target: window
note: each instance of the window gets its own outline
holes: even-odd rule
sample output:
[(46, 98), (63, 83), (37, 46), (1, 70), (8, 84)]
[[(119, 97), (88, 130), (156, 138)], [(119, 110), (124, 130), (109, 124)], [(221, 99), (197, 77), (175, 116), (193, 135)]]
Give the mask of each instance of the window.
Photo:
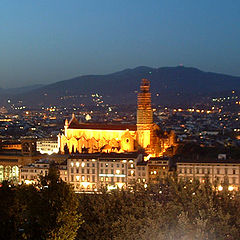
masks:
[(190, 174), (192, 174), (192, 168), (190, 166)]
[(105, 169), (105, 173), (108, 174), (108, 169)]
[(87, 169), (87, 174), (91, 173), (90, 172), (90, 169)]
[(124, 170), (122, 170), (122, 174), (124, 174)]
[(234, 168), (233, 170), (233, 174), (236, 174), (236, 170)]
[(71, 176), (71, 182), (75, 181), (74, 180), (74, 176), (72, 174)]
[(89, 167), (89, 163), (87, 163), (87, 167)]
[(199, 168), (196, 168), (196, 173), (199, 174)]
[(122, 164), (122, 168), (124, 168), (124, 164)]
[(184, 172), (186, 175), (187, 171), (187, 168), (184, 168)]
[(217, 168), (217, 174), (220, 174), (220, 170), (221, 169)]
[(117, 164), (117, 168), (119, 168), (119, 164)]
[(92, 182), (95, 182), (95, 176), (92, 176)]
[(100, 173), (103, 174), (103, 169), (102, 170), (101, 168)]
[(74, 169), (72, 167), (71, 169), (71, 173), (74, 173)]
[(95, 167), (95, 163), (92, 163), (92, 167)]
[(114, 170), (112, 168), (111, 170), (111, 174), (114, 174)]
[(95, 174), (95, 169), (92, 169), (92, 174)]
[(101, 167), (103, 167), (103, 163), (101, 163)]
[(236, 184), (236, 178), (234, 176), (232, 179), (232, 183), (235, 184)]
[(225, 173), (227, 176), (228, 172), (228, 169), (226, 167), (225, 169)]
[(208, 174), (210, 174), (210, 168), (208, 168), (207, 171)]
[(82, 168), (82, 175), (84, 172), (84, 168)]

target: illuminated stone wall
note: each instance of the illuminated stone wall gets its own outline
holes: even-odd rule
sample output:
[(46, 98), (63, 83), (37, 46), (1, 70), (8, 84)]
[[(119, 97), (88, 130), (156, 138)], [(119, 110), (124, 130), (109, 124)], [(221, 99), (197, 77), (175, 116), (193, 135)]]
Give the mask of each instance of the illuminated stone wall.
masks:
[(122, 130), (106, 130), (84, 129), (71, 129), (65, 128), (65, 135), (59, 136), (60, 145), (60, 149), (61, 153), (64, 153), (64, 149), (67, 144), (70, 154), (72, 151), (82, 153), (84, 148), (89, 150), (86, 150), (90, 153), (97, 152), (121, 152), (126, 151), (130, 152), (136, 150), (135, 147), (136, 135), (136, 131)]

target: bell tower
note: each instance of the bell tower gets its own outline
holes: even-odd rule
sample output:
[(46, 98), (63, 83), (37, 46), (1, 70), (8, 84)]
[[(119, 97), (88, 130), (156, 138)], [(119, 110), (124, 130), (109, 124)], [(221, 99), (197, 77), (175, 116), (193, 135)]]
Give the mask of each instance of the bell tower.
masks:
[(153, 113), (151, 105), (151, 104), (150, 81), (146, 79), (142, 79), (140, 88), (140, 92), (138, 94), (138, 99), (137, 97), (138, 102), (137, 117), (137, 135), (138, 143), (140, 147), (146, 149), (147, 147), (150, 151), (150, 148), (152, 143), (152, 139), (153, 119)]

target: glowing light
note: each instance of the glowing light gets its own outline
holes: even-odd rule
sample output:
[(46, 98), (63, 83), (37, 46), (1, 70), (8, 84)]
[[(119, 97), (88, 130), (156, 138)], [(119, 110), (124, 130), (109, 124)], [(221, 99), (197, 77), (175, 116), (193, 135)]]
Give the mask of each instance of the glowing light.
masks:
[(34, 184), (34, 181), (32, 180), (25, 180), (24, 183), (28, 185), (33, 184)]
[(81, 183), (84, 188), (86, 188), (91, 184), (88, 182), (83, 182)]
[(120, 170), (116, 170), (116, 174), (120, 174)]
[(223, 190), (223, 188), (220, 184), (220, 186), (218, 186), (218, 190), (221, 191)]
[(120, 182), (116, 183), (117, 187), (120, 189), (122, 189), (125, 184), (126, 183), (118, 183)]
[(84, 167), (85, 165), (85, 163), (83, 161), (81, 164), (81, 167)]
[(80, 162), (76, 162), (76, 167), (79, 167), (80, 164), (78, 163)]
[(233, 186), (229, 186), (228, 189), (229, 191), (233, 191), (234, 189), (234, 187)]

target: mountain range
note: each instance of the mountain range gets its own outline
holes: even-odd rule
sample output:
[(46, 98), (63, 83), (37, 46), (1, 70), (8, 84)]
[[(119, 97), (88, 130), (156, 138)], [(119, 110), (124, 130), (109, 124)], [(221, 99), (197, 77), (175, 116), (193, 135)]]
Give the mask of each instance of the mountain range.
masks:
[(42, 86), (37, 86), (27, 89), (14, 89), (14, 91), (0, 89), (2, 100), (6, 100), (6, 96), (16, 103), (20, 101), (24, 104), (29, 106), (36, 107), (54, 105), (80, 105), (81, 103), (88, 104), (94, 104), (92, 95), (96, 94), (101, 95), (104, 102), (109, 103), (136, 104), (136, 94), (139, 89), (141, 78), (148, 78), (151, 82), (151, 90), (153, 98), (153, 102), (157, 104), (193, 103), (199, 100), (203, 97), (210, 96), (225, 91), (240, 90), (240, 77), (210, 72), (205, 72), (196, 68), (179, 66), (175, 67), (168, 67), (154, 68), (143, 66), (132, 69), (128, 69), (110, 74), (102, 75), (86, 75)]

